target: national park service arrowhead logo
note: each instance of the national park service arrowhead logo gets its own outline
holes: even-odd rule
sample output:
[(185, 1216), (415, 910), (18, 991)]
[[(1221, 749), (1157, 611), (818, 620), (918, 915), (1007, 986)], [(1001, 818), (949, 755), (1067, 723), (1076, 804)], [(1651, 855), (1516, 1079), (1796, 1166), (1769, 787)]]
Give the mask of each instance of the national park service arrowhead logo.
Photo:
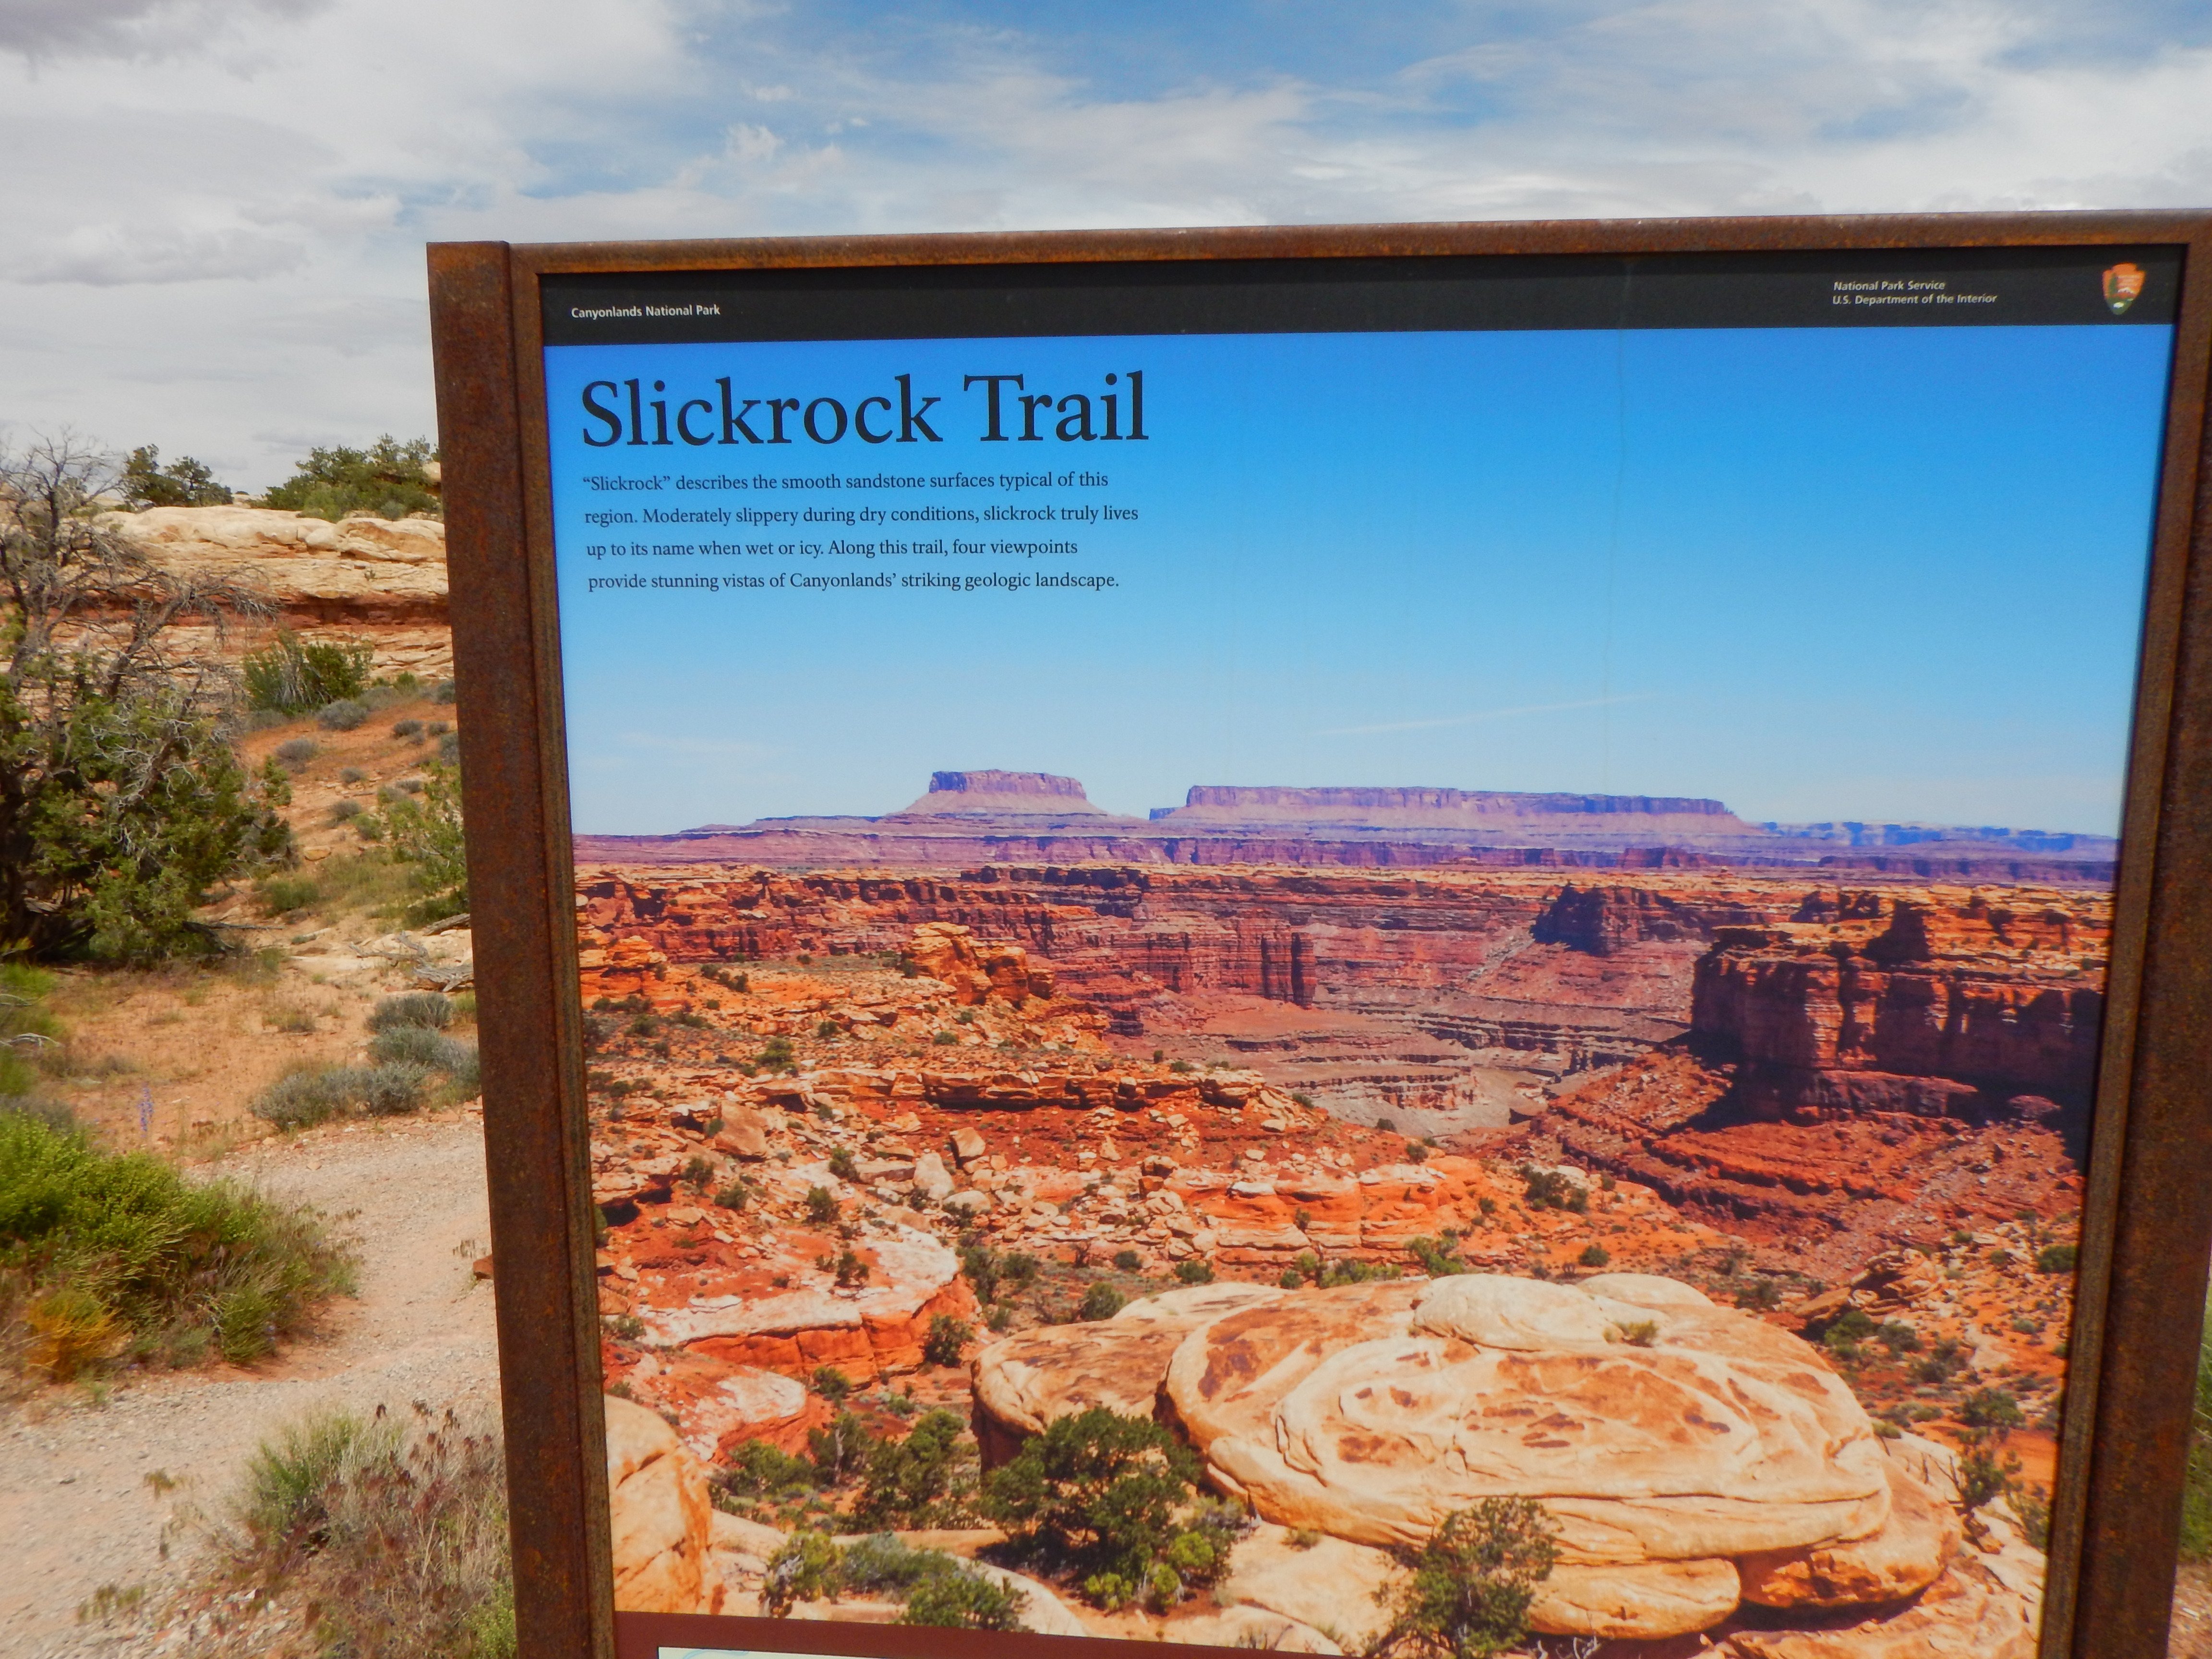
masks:
[(2102, 275), (2102, 290), (2106, 303), (2116, 316), (2124, 314), (2143, 289), (2147, 276), (2142, 268), (2131, 263), (2123, 262), (2106, 270)]

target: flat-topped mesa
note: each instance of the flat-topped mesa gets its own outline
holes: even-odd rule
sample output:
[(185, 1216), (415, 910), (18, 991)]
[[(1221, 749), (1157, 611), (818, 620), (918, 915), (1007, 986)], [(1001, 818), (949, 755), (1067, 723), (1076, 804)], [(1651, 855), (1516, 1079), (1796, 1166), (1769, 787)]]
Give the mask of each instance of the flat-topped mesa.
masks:
[(1711, 799), (1464, 790), (1438, 787), (1322, 787), (1194, 786), (1182, 807), (1153, 809), (1152, 820), (1173, 823), (1300, 823), (1402, 829), (1503, 829), (1508, 821), (1542, 818), (1601, 817), (1692, 820), (1698, 833), (1756, 833), (1720, 802)]
[(933, 772), (928, 791), (894, 817), (923, 816), (997, 818), (1007, 817), (1084, 817), (1104, 818), (1113, 816), (1088, 800), (1083, 786), (1077, 779), (1043, 773), (984, 769)]

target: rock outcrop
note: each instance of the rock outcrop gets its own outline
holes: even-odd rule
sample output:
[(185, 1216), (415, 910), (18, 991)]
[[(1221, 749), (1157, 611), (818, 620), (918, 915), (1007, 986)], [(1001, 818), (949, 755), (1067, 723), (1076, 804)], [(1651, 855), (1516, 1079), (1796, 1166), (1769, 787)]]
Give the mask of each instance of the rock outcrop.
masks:
[(1753, 1116), (1794, 1111), (1881, 1111), (1973, 1119), (2038, 1116), (2048, 1102), (2084, 1109), (2094, 1082), (2110, 918), (2108, 898), (2071, 890), (1933, 890), (1899, 893), (1847, 890), (1812, 893), (1787, 925), (1725, 928), (1696, 969), (1693, 1037), (1741, 1062), (1735, 1103)]
[[(1940, 1654), (1958, 1631), (2033, 1632), (2032, 1611), (2018, 1592), (1960, 1554), (1960, 1528), (1949, 1510), (1887, 1452), (1850, 1389), (1807, 1343), (1668, 1278), (1609, 1273), (1574, 1285), (1482, 1273), (1322, 1291), (1249, 1290), (1241, 1297), (1161, 1297), (1103, 1323), (1039, 1330), (985, 1349), (974, 1362), (978, 1425), (987, 1443), (1013, 1443), (1058, 1415), (1097, 1403), (1142, 1415), (1153, 1398), (1202, 1455), (1209, 1480), (1271, 1523), (1244, 1547), (1216, 1600), (1267, 1610), (1316, 1632), (1343, 1624), (1401, 1573), (1390, 1552), (1420, 1546), (1447, 1516), (1493, 1497), (1535, 1498), (1556, 1525), (1560, 1563), (1541, 1583), (1531, 1621), (1539, 1632), (1611, 1639), (1655, 1639), (1701, 1632), (1728, 1632), (1743, 1659), (1796, 1659), (1800, 1648), (1758, 1644), (1826, 1640), (1819, 1625), (1844, 1608), (1874, 1647), (1803, 1647), (1803, 1656), (1900, 1654), (1891, 1636), (1910, 1627)], [(1809, 1629), (1756, 1634), (1735, 1624), (1745, 1601), (1814, 1619)]]
[[(158, 564), (180, 574), (221, 579), (264, 596), (278, 624), (297, 629), (343, 634), (370, 646), (379, 675), (410, 672), (427, 683), (452, 677), (453, 651), (448, 630), (445, 528), (441, 520), (417, 517), (392, 520), (361, 514), (335, 523), (289, 511), (238, 506), (159, 507), (102, 515), (100, 525), (137, 544)], [(204, 628), (181, 630), (179, 642), (210, 657), (232, 658), (259, 643), (264, 627), (230, 629), (221, 641)]]
[(654, 1413), (623, 1399), (604, 1397), (615, 1600), (617, 1608), (631, 1612), (710, 1613), (720, 1611), (724, 1593), (722, 1580), (708, 1562), (714, 1542), (713, 1511), (702, 1469), (668, 1424)]

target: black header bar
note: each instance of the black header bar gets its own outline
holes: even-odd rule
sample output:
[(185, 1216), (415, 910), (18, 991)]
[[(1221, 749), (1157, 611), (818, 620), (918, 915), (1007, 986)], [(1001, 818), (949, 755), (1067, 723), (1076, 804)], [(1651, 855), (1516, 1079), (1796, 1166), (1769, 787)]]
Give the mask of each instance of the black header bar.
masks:
[(1268, 259), (554, 275), (541, 279), (547, 344), (1442, 331), (2172, 324), (2177, 313), (2182, 250), (2154, 246), (1790, 252), (1767, 254)]

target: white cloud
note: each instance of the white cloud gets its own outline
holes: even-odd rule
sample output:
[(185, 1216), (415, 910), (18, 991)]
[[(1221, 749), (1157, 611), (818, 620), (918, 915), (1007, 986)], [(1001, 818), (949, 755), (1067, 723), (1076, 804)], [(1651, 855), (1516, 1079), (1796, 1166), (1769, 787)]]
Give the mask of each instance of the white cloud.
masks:
[(0, 15), (0, 73), (9, 77), (0, 138), (17, 161), (0, 186), (10, 240), (0, 263), (0, 414), (20, 426), (74, 421), (114, 441), (198, 453), (251, 484), (280, 475), (305, 437), (340, 441), (431, 427), (421, 244), (433, 238), (570, 239), (1042, 227), (2188, 204), (2212, 198), (2212, 29), (2192, 7), (2102, 9), (1937, 0), (1585, 0), (1540, 9), (1474, 0), (1398, 9), (1386, 30), (1334, 8), (1038, 8), (1026, 33), (951, 13), (796, 8), (694, 0), (14, 0)]

